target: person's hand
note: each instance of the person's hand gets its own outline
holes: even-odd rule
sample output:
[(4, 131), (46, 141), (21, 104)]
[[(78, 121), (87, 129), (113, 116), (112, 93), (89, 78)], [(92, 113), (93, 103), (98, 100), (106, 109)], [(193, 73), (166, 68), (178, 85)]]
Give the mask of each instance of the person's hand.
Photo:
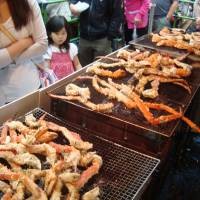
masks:
[(166, 22), (169, 22), (171, 18), (171, 16), (167, 15), (165, 19), (166, 19)]
[(70, 4), (70, 6), (69, 6), (71, 11), (74, 16), (79, 16), (80, 14), (77, 10), (74, 4)]
[(16, 41), (11, 44), (7, 47), (7, 49), (11, 58), (14, 60), (23, 52), (31, 46), (33, 45), (34, 41), (32, 37), (25, 37), (27, 38), (23, 38)]
[(25, 49), (28, 48), (33, 45), (34, 42), (32, 37), (26, 37), (28, 38), (24, 38), (17, 41), (19, 42), (23, 45)]
[(135, 17), (134, 19), (134, 23), (136, 26), (141, 23), (141, 19), (139, 19)]

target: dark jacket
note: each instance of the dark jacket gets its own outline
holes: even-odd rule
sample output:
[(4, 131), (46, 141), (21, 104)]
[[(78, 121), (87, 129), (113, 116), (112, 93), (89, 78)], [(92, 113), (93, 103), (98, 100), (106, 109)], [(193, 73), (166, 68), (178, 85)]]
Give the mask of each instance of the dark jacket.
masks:
[[(80, 37), (91, 41), (98, 39), (100, 39), (106, 37), (111, 40), (112, 39), (120, 36), (120, 27), (122, 23), (123, 18), (122, 1), (123, 0), (81, 0), (84, 2), (89, 3), (90, 7), (85, 11), (80, 14)], [(78, 0), (70, 0), (70, 3), (74, 4), (78, 2)]]

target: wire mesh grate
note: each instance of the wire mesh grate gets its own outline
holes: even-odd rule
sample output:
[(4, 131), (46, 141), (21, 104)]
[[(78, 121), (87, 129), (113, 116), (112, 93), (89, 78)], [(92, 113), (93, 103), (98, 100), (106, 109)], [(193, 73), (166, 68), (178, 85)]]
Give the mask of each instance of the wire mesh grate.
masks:
[[(98, 175), (97, 175), (88, 182), (84, 188), (83, 192), (87, 191), (97, 185), (101, 188), (101, 193), (100, 200), (131, 200), (136, 198), (147, 182), (152, 174), (155, 170), (160, 161), (154, 158), (124, 147), (94, 135), (92, 133), (88, 133), (75, 127), (73, 127), (57, 118), (47, 113), (45, 117), (45, 120), (51, 121), (63, 126), (69, 128), (69, 130), (78, 132), (84, 140), (90, 141), (94, 145), (94, 149), (103, 159), (103, 165)], [(36, 118), (38, 118), (44, 114), (45, 112), (39, 108), (36, 109), (28, 113), (33, 113)], [(24, 117), (18, 118), (23, 121)]]

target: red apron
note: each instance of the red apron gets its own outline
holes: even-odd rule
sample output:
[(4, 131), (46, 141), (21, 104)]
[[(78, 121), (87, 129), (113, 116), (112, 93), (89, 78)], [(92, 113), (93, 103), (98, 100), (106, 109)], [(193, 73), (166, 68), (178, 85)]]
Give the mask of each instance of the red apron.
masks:
[(53, 51), (52, 56), (50, 63), (50, 66), (51, 68), (54, 72), (58, 79), (60, 79), (74, 72), (74, 69), (73, 64), (71, 60), (70, 56), (68, 52), (64, 53), (65, 52), (60, 52), (58, 53), (54, 52)]

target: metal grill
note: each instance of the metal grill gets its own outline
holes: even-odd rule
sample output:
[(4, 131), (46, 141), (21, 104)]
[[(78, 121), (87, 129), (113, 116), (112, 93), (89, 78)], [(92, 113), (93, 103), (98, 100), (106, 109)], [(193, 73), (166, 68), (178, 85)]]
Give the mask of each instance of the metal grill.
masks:
[[(186, 51), (188, 50), (178, 49), (174, 47), (160, 46), (156, 46), (156, 43), (153, 43), (151, 40), (151, 36), (152, 35), (149, 34), (145, 35), (135, 40), (129, 42), (129, 44), (135, 48), (135, 46), (136, 48), (139, 44), (140, 48), (143, 47), (159, 51), (167, 52), (171, 54), (173, 53), (174, 55), (178, 56), (185, 53), (189, 53)], [(199, 63), (200, 59), (199, 56), (194, 54), (190, 54), (189, 56), (188, 54), (188, 59), (189, 57), (191, 61), (198, 61)]]
[(145, 35), (139, 38), (135, 41), (130, 41), (130, 43), (129, 44), (134, 46), (134, 47), (138, 45), (142, 46), (146, 48), (155, 49), (153, 50), (163, 51), (167, 52), (172, 53), (177, 56), (188, 52), (185, 50), (177, 49), (172, 47), (160, 46), (156, 46), (156, 43), (153, 43), (151, 40), (151, 35), (147, 34), (149, 35)]
[[(173, 134), (179, 123), (179, 120), (174, 120), (170, 122), (161, 124), (157, 126), (152, 125), (146, 121), (142, 113), (137, 109), (126, 109), (123, 103), (120, 103), (115, 100), (113, 100), (115, 106), (109, 114), (105, 113), (101, 113), (93, 112), (94, 118), (101, 117), (107, 118), (111, 118), (116, 121), (117, 124), (121, 124), (121, 127), (128, 126), (132, 128), (139, 128), (144, 129), (148, 132), (166, 137), (171, 137)], [(199, 86), (200, 82), (199, 75), (200, 77), (200, 69), (194, 69), (190, 77), (185, 78), (191, 86), (192, 90), (191, 94), (187, 93), (183, 88), (170, 84), (165, 83), (160, 85), (159, 93), (159, 97), (153, 100), (146, 99), (142, 97), (144, 101), (148, 101), (152, 102), (161, 103), (172, 107), (177, 110), (182, 110), (184, 114), (186, 110), (190, 103), (192, 98), (196, 92)], [(91, 80), (75, 80), (70, 81), (81, 87), (89, 87), (91, 94), (91, 101), (96, 104), (110, 102), (110, 99), (101, 94), (96, 91), (92, 85)], [(90, 109), (77, 102), (67, 101), (56, 99), (52, 99), (52, 105), (57, 105), (53, 109), (58, 116), (62, 116), (64, 111), (66, 107), (73, 106), (77, 106), (80, 110), (84, 110), (85, 113), (89, 113)], [(127, 73), (125, 77), (114, 80), (114, 82), (121, 83), (126, 83), (130, 81), (136, 84), (137, 80), (132, 77), (132, 74)], [(147, 47), (150, 43), (154, 45), (148, 37), (151, 37), (148, 35), (138, 38), (139, 42), (144, 40), (144, 45), (147, 41)], [(162, 111), (153, 110), (154, 116), (166, 115), (166, 112)], [(174, 57), (177, 55), (170, 51), (170, 54), (166, 54)], [(56, 89), (50, 92), (54, 94), (58, 94)], [(105, 63), (113, 62), (105, 59)], [(117, 53), (110, 56), (115, 58)], [(131, 50), (135, 49), (135, 47), (130, 47), (130, 51)], [(80, 75), (89, 75), (84, 72)], [(150, 51), (154, 54), (155, 49)], [(141, 49), (145, 51), (144, 47)], [(104, 80), (106, 78), (100, 77)], [(64, 103), (69, 104), (65, 106)], [(147, 83), (147, 89), (149, 86)], [(60, 106), (63, 106), (61, 109)]]
[[(111, 142), (102, 138), (86, 132), (78, 128), (74, 127), (47, 113), (45, 120), (51, 121), (66, 127), (70, 130), (75, 131), (79, 133), (83, 139), (93, 143), (94, 148), (97, 152), (103, 159), (103, 165), (98, 175), (97, 175), (88, 182), (81, 193), (83, 193), (87, 191), (96, 185), (98, 185), (101, 189), (100, 200), (131, 200), (139, 197), (142, 190), (149, 180), (153, 172), (154, 172), (160, 161), (160, 160), (154, 158), (119, 145)], [(33, 113), (37, 119), (45, 113), (42, 109), (37, 108), (29, 113)], [(63, 143), (68, 142), (60, 137), (58, 143)], [(25, 117), (18, 118), (23, 121)]]
[[(160, 135), (167, 137), (171, 137), (174, 132), (175, 128), (178, 126), (179, 120), (174, 120), (170, 122), (161, 124), (157, 126), (152, 125), (146, 121), (142, 113), (137, 109), (126, 109), (123, 103), (118, 102), (115, 100), (113, 100), (115, 106), (114, 107), (111, 113), (105, 113), (93, 112), (94, 118), (97, 118), (97, 116), (103, 116), (106, 118), (111, 118), (115, 120), (118, 124), (121, 123), (123, 128), (124, 125), (129, 125), (133, 127), (137, 127), (151, 132)], [(180, 87), (178, 91), (176, 86), (168, 84), (164, 84), (160, 90), (162, 94), (154, 100), (151, 100), (143, 98), (146, 101), (161, 103), (172, 107), (179, 111), (180, 107), (184, 112), (186, 110), (186, 106), (190, 101), (191, 95), (187, 94), (188, 93), (181, 88)], [(81, 87), (89, 87), (91, 94), (91, 101), (95, 103), (95, 104), (102, 103), (110, 102), (110, 99), (100, 94), (94, 89), (92, 85), (91, 80), (74, 80), (73, 83)], [(63, 102), (67, 104), (77, 106), (81, 110), (85, 110), (86, 113), (90, 111), (90, 109), (81, 104), (77, 102), (63, 100), (57, 99), (52, 99), (56, 106), (56, 110), (59, 110), (60, 114), (64, 113), (65, 107), (60, 108), (60, 106), (64, 106)], [(129, 73), (128, 76), (114, 81), (120, 83), (126, 83), (131, 77)], [(167, 114), (163, 111), (159, 110), (153, 110), (154, 116), (159, 116)], [(198, 86), (193, 88), (192, 95), (196, 92)], [(52, 91), (52, 93), (57, 94), (56, 91)], [(176, 95), (172, 95), (173, 91)], [(83, 76), (86, 74), (82, 74)]]

